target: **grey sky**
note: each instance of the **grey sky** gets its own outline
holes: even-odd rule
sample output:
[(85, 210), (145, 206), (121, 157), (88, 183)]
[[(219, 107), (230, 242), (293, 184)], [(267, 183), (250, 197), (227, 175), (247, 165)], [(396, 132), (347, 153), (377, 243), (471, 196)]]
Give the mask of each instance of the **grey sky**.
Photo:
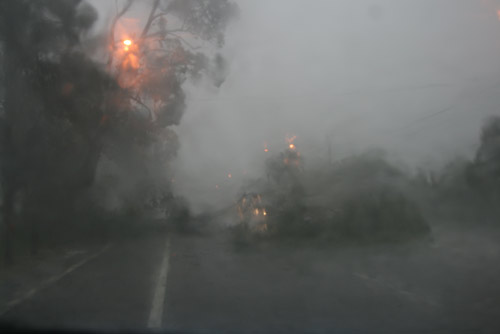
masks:
[(476, 147), (481, 124), (487, 115), (498, 114), (500, 101), (500, 23), (497, 12), (500, 8), (500, 1), (460, 0), (387, 0), (383, 1), (343, 0), (240, 0), (240, 19), (230, 26), (223, 53), (230, 63), (230, 75), (219, 90), (201, 85), (188, 85), (188, 109), (178, 129), (181, 147), (175, 166), (177, 189), (198, 204), (210, 204), (219, 199), (212, 192), (216, 185), (230, 191), (220, 191), (227, 201), (237, 190), (240, 182), (244, 177), (259, 176), (265, 160), (264, 141), (273, 153), (286, 147), (285, 135), (297, 135), (296, 144), (310, 162), (320, 158), (327, 152), (327, 137), (331, 140), (334, 159), (375, 147), (386, 148), (393, 157), (411, 166), (419, 165), (434, 168), (457, 155), (471, 155)]

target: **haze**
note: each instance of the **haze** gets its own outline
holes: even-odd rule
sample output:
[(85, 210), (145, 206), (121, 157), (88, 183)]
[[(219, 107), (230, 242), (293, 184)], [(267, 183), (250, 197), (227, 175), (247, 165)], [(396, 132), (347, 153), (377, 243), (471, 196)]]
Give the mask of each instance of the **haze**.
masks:
[[(181, 145), (175, 165), (176, 190), (191, 200), (194, 209), (202, 210), (215, 205), (223, 205), (232, 200), (243, 178), (261, 175), (266, 143), (270, 152), (286, 148), (286, 136), (297, 135), (297, 145), (310, 160), (319, 159), (326, 154), (330, 141), (334, 160), (362, 152), (368, 148), (384, 148), (397, 160), (411, 168), (418, 166), (433, 169), (441, 168), (444, 162), (457, 156), (471, 157), (478, 144), (478, 133), (485, 117), (497, 113), (500, 66), (498, 62), (500, 55), (500, 1), (439, 0), (405, 1), (363, 1), (239, 0), (241, 16), (229, 27), (222, 53), (229, 61), (229, 75), (219, 89), (199, 84), (188, 87), (188, 108), (177, 130)], [(106, 20), (113, 5), (93, 2), (101, 11), (101, 20)], [(217, 186), (226, 190), (220, 196), (208, 195)], [(135, 15), (141, 12), (140, 4), (135, 6)]]
[[(181, 0), (89, 1), (95, 12), (83, 2), (39, 2), (22, 0), (0, 3), (0, 41), (0, 79), (1, 184), (0, 273), (0, 320), (24, 325), (81, 328), (139, 328), (192, 332), (390, 332), (498, 333), (500, 328), (499, 246), (500, 152), (500, 0)], [(112, 25), (122, 7), (124, 15)]]
[(457, 155), (470, 156), (478, 145), (478, 133), (485, 116), (497, 112), (500, 65), (500, 24), (497, 14), (500, 3), (492, 1), (307, 1), (240, 1), (241, 17), (229, 28), (224, 53), (230, 62), (230, 75), (218, 91), (198, 87), (192, 88), (187, 111), (178, 129), (181, 145), (176, 164), (178, 190), (198, 204), (215, 197), (205, 195), (217, 185), (228, 185), (227, 173), (233, 173), (232, 183), (238, 182), (245, 172), (261, 171), (265, 141), (271, 150), (281, 150), (286, 146), (285, 135), (298, 135), (297, 143), (306, 156), (313, 159), (327, 152), (327, 141), (331, 140), (334, 160), (370, 147), (382, 147), (412, 166), (440, 167), (444, 161)]

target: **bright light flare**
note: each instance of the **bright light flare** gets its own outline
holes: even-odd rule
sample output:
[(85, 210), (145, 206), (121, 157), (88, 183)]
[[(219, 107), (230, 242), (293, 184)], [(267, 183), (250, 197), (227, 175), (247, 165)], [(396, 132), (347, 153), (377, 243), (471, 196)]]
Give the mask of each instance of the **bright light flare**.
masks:
[(123, 50), (124, 48), (124, 51), (129, 51), (130, 48), (128, 48), (132, 45), (132, 41), (129, 39), (127, 39), (123, 41), (124, 46)]
[(296, 148), (294, 144), (294, 140), (298, 137), (294, 136), (291, 136), (293, 137), (286, 137), (285, 139), (288, 144), (289, 144), (289, 148), (292, 150), (294, 150)]

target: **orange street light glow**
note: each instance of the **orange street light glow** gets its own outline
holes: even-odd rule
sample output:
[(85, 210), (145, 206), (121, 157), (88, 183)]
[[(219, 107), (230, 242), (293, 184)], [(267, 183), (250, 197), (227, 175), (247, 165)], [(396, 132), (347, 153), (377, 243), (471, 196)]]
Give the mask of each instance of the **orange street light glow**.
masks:
[(127, 39), (123, 41), (123, 44), (127, 46), (128, 46), (132, 45), (132, 41), (128, 39)]
[(264, 150), (264, 152), (268, 152), (269, 151), (266, 147)]
[(294, 149), (295, 149), (294, 141), (296, 138), (296, 136), (294, 136), (290, 138), (286, 137), (285, 139), (287, 143), (288, 141), (289, 147), (289, 148), (293, 150)]

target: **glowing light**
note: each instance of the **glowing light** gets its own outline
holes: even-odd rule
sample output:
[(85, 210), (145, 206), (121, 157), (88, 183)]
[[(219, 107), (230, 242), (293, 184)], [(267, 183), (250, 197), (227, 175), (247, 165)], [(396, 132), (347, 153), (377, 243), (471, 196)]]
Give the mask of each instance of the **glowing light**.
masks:
[(296, 136), (291, 136), (293, 137), (286, 137), (285, 139), (288, 144), (289, 144), (289, 148), (293, 150), (296, 148), (294, 144), (294, 140), (296, 139)]
[(129, 51), (130, 48), (128, 47), (132, 45), (132, 41), (129, 39), (127, 39), (123, 41), (124, 46), (123, 50), (124, 48), (124, 51)]
[(266, 216), (267, 216), (267, 212), (264, 208), (263, 210), (263, 215)]
[(137, 70), (139, 67), (140, 66), (139, 59), (137, 56), (132, 53), (128, 54), (127, 54), (126, 58), (123, 60), (122, 64), (122, 68), (126, 70)]
[(255, 216), (256, 215), (260, 215), (258, 214), (260, 213), (258, 208), (257, 207), (254, 211)]
[(232, 174), (229, 173), (227, 176), (229, 177), (227, 178), (232, 178)]
[(270, 151), (266, 148), (265, 147), (264, 152), (268, 152)]

